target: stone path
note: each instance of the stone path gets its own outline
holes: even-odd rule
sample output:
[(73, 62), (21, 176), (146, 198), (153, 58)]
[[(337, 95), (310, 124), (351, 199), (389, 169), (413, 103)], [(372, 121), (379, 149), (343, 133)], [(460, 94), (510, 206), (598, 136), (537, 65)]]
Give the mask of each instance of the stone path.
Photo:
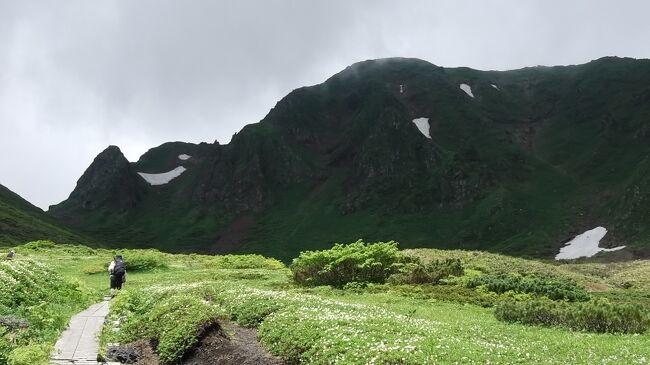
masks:
[(55, 350), (52, 355), (51, 364), (64, 365), (98, 365), (97, 356), (99, 345), (98, 335), (101, 330), (109, 309), (109, 302), (110, 298), (106, 297), (103, 301), (92, 305), (88, 308), (72, 317), (67, 328), (63, 333), (55, 345)]

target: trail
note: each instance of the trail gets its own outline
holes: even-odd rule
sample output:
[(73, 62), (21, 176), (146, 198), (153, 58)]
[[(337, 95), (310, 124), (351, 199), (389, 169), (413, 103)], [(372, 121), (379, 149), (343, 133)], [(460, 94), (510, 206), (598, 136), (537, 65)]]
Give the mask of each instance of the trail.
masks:
[(85, 310), (73, 316), (70, 321), (68, 327), (63, 333), (55, 345), (55, 349), (52, 355), (51, 364), (64, 365), (97, 365), (104, 364), (97, 361), (97, 357), (99, 345), (98, 335), (101, 330), (109, 309), (109, 302), (110, 298), (104, 298), (103, 301), (92, 305)]

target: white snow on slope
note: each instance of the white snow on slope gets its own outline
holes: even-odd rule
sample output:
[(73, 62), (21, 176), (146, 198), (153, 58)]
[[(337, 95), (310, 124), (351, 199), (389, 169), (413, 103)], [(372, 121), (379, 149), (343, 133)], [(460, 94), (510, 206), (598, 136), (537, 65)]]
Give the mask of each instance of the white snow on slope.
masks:
[(620, 246), (608, 249), (598, 247), (600, 240), (606, 235), (607, 231), (604, 227), (597, 227), (576, 236), (575, 238), (565, 244), (555, 258), (556, 260), (569, 259), (573, 259), (581, 257), (591, 257), (600, 251), (607, 252), (616, 251), (624, 248), (627, 246)]
[(429, 118), (427, 118), (421, 117), (423, 118), (419, 118), (413, 119), (413, 122), (422, 134), (427, 138), (431, 139), (430, 134), (430, 127), (428, 122)]
[(186, 154), (182, 154), (178, 155), (178, 157), (180, 160), (186, 160), (190, 158), (191, 158), (191, 156)]
[(498, 86), (494, 84), (491, 84), (491, 86), (495, 89), (499, 90)]
[(151, 185), (163, 185), (168, 183), (175, 178), (179, 176), (186, 171), (186, 167), (180, 166), (172, 170), (164, 173), (154, 174), (137, 172), (143, 178)]
[(463, 83), (459, 85), (460, 89), (462, 90), (468, 95), (473, 98), (474, 98), (474, 96), (472, 92), (471, 87), (467, 84)]

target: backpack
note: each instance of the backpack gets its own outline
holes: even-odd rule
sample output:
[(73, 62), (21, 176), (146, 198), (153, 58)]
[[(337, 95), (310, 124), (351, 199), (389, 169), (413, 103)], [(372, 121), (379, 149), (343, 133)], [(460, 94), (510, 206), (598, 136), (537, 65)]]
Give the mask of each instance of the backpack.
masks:
[(113, 269), (113, 274), (116, 275), (120, 276), (125, 274), (126, 272), (126, 267), (124, 262), (120, 260), (116, 260), (118, 261), (115, 261), (115, 265)]

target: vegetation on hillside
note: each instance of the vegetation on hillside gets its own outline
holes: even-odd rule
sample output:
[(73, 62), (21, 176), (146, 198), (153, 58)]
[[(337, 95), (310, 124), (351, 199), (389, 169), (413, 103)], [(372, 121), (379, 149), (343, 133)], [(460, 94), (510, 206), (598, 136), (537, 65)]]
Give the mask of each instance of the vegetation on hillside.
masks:
[[(626, 244), (624, 252), (602, 254), (641, 257), (648, 256), (650, 204), (650, 152), (648, 118), (650, 114), (650, 61), (608, 57), (582, 65), (561, 67), (535, 67), (503, 72), (442, 68), (421, 60), (400, 58), (359, 62), (318, 85), (296, 89), (281, 100), (261, 122), (244, 127), (227, 145), (169, 143), (153, 149), (130, 166), (118, 150), (90, 166), (69, 198), (49, 213), (101, 241), (120, 246), (154, 247), (172, 252), (223, 252), (235, 249), (241, 252), (254, 252), (289, 262), (302, 251), (326, 249), (334, 242), (397, 240), (407, 248), (424, 247), (476, 249), (529, 257), (553, 257), (563, 243), (587, 229), (602, 225), (609, 230), (603, 245)], [(137, 174), (137, 169), (160, 173), (181, 165), (188, 170), (165, 186), (148, 186)], [(412, 121), (421, 117), (428, 118), (432, 138), (423, 137)], [(462, 82), (472, 87), (474, 97), (470, 97), (458, 87)], [(177, 159), (182, 152), (193, 156), (186, 161)]]
[(34, 240), (45, 239), (53, 239), (62, 242), (66, 242), (87, 243), (89, 240), (63, 226), (47, 215), (40, 209), (34, 206), (5, 187), (0, 184), (0, 247), (20, 244)]

